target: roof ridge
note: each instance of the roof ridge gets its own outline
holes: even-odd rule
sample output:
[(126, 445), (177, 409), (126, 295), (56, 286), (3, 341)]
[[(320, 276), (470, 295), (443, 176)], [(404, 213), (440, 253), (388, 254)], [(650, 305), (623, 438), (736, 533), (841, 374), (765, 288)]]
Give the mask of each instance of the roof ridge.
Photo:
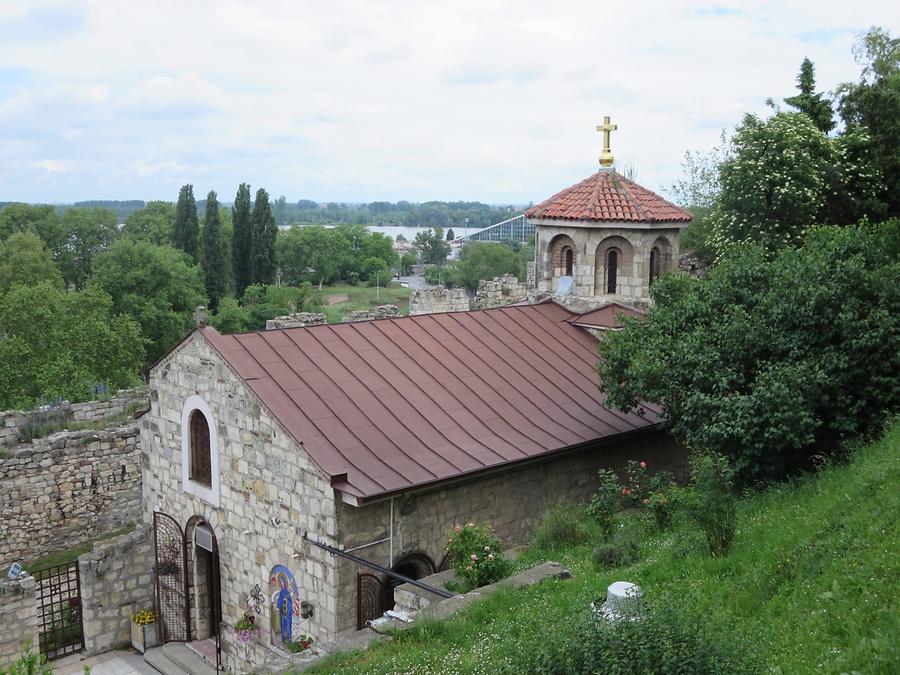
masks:
[(646, 210), (640, 202), (635, 197), (627, 184), (631, 181), (620, 174), (616, 174), (622, 179), (620, 183), (620, 189), (624, 192), (629, 204), (637, 210), (642, 219), (650, 221), (659, 220), (653, 216), (648, 216)]

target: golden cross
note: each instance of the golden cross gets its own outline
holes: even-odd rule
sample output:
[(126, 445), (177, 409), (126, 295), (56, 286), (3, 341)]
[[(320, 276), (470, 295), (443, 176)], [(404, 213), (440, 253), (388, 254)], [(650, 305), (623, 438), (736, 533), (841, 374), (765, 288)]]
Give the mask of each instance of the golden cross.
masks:
[(604, 116), (602, 125), (597, 126), (597, 131), (603, 133), (604, 140), (603, 149), (600, 155), (599, 162), (602, 167), (610, 167), (614, 164), (614, 159), (610, 149), (610, 136), (611, 132), (617, 130), (617, 124), (610, 124), (610, 116)]

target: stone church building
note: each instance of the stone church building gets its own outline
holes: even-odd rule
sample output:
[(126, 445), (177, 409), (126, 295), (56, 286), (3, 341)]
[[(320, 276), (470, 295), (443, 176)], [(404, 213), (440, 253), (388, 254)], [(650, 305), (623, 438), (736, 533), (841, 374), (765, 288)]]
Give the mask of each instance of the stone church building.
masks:
[[(619, 311), (607, 310), (580, 315), (552, 300), (497, 308), (223, 335), (202, 323), (149, 371), (151, 408), (142, 418), (143, 509), (155, 533), (157, 599), (163, 636), (166, 641), (218, 640), (225, 668), (239, 672), (266, 662), (287, 638), (307, 634), (322, 643), (360, 628), (392, 606), (392, 578), (320, 547), (322, 543), (415, 579), (428, 575), (444, 566), (447, 533), (455, 523), (489, 521), (507, 545), (527, 542), (537, 520), (548, 507), (559, 502), (590, 499), (598, 467), (621, 468), (628, 459), (645, 459), (655, 467), (681, 468), (685, 454), (658, 428), (659, 410), (649, 405), (626, 414), (606, 406), (596, 375), (598, 336), (619, 326)], [(669, 270), (678, 249), (678, 231), (691, 216), (613, 172), (604, 170), (528, 211), (538, 225), (539, 285), (554, 290), (562, 277), (572, 277), (575, 292), (630, 303), (646, 301), (653, 276)], [(259, 629), (242, 636), (233, 626), (250, 605)]]

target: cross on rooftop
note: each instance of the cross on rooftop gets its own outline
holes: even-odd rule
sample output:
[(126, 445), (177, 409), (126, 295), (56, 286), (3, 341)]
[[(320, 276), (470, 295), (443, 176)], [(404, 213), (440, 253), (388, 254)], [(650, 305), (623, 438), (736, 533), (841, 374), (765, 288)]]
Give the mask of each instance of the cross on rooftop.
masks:
[(599, 162), (602, 167), (607, 168), (613, 166), (614, 159), (610, 149), (610, 136), (611, 132), (617, 130), (617, 124), (610, 124), (610, 116), (604, 116), (602, 125), (597, 126), (597, 131), (603, 133), (604, 140), (603, 145), (603, 149), (600, 155)]

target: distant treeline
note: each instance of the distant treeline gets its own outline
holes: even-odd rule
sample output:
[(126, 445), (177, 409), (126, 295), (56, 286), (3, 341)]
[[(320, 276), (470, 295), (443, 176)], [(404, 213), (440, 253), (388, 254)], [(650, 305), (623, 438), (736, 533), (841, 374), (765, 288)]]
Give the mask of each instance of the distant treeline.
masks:
[[(290, 202), (282, 195), (271, 202), (272, 210), (277, 225), (304, 224), (339, 224), (394, 225), (449, 228), (454, 227), (485, 227), (518, 214), (522, 211), (522, 205), (494, 206), (478, 202), (455, 202), (431, 201), (420, 203), (405, 201), (392, 202), (380, 201), (356, 204), (330, 202), (321, 203), (306, 199)], [(134, 212), (147, 206), (143, 200), (87, 200), (54, 207), (58, 214), (73, 208), (105, 208), (115, 213), (119, 223), (123, 222)], [(205, 200), (197, 200), (197, 208), (202, 213), (205, 208)], [(233, 206), (227, 202), (220, 202), (221, 206)], [(12, 202), (0, 202), (1, 208)]]

